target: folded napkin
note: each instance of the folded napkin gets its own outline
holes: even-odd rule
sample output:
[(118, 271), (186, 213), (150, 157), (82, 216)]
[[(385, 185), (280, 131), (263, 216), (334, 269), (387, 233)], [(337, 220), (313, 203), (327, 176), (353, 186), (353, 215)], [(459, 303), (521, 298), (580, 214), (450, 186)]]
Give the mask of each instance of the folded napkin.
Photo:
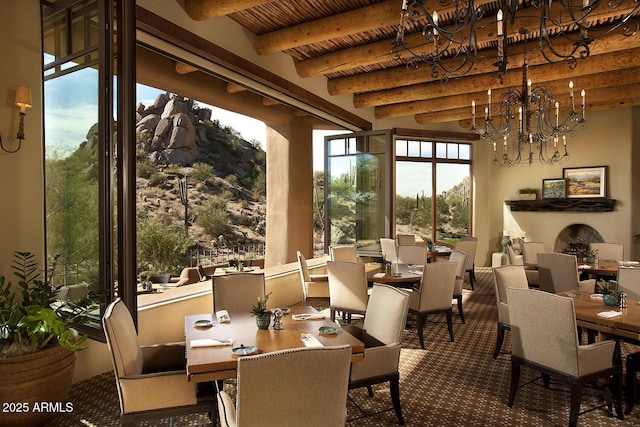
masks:
[(191, 340), (190, 345), (193, 348), (202, 347), (206, 347), (225, 346), (233, 344), (233, 340), (222, 341), (215, 339), (197, 339), (195, 340)]
[(598, 293), (594, 294), (592, 294), (591, 293), (590, 298), (595, 299), (603, 299), (603, 296), (605, 295)]
[(315, 314), (311, 314), (306, 313), (302, 314), (294, 314), (292, 317), (293, 320), (312, 320), (325, 319), (325, 315), (321, 313)]
[(581, 269), (590, 269), (592, 268), (591, 265), (583, 264), (584, 265), (579, 265), (578, 268)]
[(612, 318), (617, 317), (622, 315), (622, 312), (611, 310), (609, 311), (608, 311), (597, 313), (597, 316), (603, 318)]
[(380, 278), (385, 276), (386, 274), (387, 273), (378, 272), (380, 273), (376, 273), (372, 276), (375, 278)]
[(311, 334), (301, 333), (301, 338), (306, 347), (323, 347), (323, 345), (316, 337)]

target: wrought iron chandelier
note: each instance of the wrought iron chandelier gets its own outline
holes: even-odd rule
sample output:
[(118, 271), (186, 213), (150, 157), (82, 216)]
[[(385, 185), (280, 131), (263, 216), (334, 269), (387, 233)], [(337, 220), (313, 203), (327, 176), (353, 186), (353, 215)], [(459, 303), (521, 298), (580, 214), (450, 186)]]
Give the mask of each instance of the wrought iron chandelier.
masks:
[[(576, 111), (576, 103), (574, 94), (573, 81), (569, 81), (569, 94), (570, 112), (561, 119), (560, 112), (560, 103), (546, 87), (538, 84), (534, 85), (528, 77), (528, 65), (526, 61), (526, 47), (522, 72), (522, 84), (520, 88), (511, 88), (500, 96), (499, 113), (496, 117), (492, 114), (491, 89), (487, 91), (488, 101), (484, 111), (484, 125), (476, 129), (476, 103), (472, 100), (472, 132), (478, 132), (482, 139), (491, 143), (494, 155), (494, 163), (506, 166), (515, 166), (525, 161), (530, 165), (535, 161), (545, 164), (553, 164), (568, 157), (566, 135), (575, 136), (576, 128), (586, 128), (585, 114), (586, 106), (585, 102), (586, 92), (583, 88), (580, 93), (580, 112)], [(560, 137), (562, 137), (563, 155), (559, 151)], [(498, 155), (498, 143), (501, 147), (502, 155)], [(518, 128), (515, 133), (516, 119)]]
[[(576, 68), (578, 58), (587, 58), (590, 54), (590, 45), (596, 37), (601, 37), (619, 28), (625, 36), (633, 36), (640, 27), (637, 17), (640, 10), (640, 2), (636, 0), (585, 0), (574, 2), (567, 0), (531, 0), (529, 8), (524, 8), (518, 0), (499, 0), (497, 13), (495, 2), (483, 0), (436, 0), (441, 12), (427, 10), (426, 0), (403, 0), (398, 30), (390, 54), (394, 59), (403, 60), (408, 68), (417, 68), (423, 63), (431, 67), (431, 76), (446, 82), (452, 77), (465, 75), (471, 70), (478, 57), (495, 57), (495, 64), (501, 83), (507, 68), (509, 40), (518, 36), (507, 32), (507, 22), (513, 28), (519, 19), (539, 19), (537, 28), (529, 28), (537, 35), (537, 45), (546, 61), (551, 62), (566, 61), (570, 68)], [(405, 33), (407, 25), (421, 27), (419, 39), (407, 37)], [(491, 54), (482, 53), (479, 44), (497, 47)], [(443, 17), (451, 17), (447, 26), (442, 25)], [(497, 27), (497, 32), (480, 30), (492, 29)]]

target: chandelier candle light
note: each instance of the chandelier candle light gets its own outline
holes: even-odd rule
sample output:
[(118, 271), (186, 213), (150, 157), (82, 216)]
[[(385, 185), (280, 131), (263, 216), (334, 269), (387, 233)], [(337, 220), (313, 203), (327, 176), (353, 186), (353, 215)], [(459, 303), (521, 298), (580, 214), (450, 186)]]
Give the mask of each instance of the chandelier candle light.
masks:
[[(569, 156), (567, 149), (566, 135), (575, 136), (577, 126), (586, 127), (585, 111), (586, 91), (581, 89), (581, 113), (576, 112), (573, 85), (573, 81), (569, 81), (569, 93), (570, 111), (564, 119), (560, 121), (560, 103), (544, 85), (533, 85), (532, 80), (528, 78), (528, 66), (526, 58), (526, 43), (525, 41), (524, 63), (522, 69), (522, 85), (520, 89), (512, 88), (501, 95), (500, 102), (499, 119), (495, 121), (492, 115), (492, 89), (487, 89), (487, 107), (485, 107), (484, 126), (476, 129), (476, 101), (472, 101), (471, 111), (472, 115), (472, 131), (480, 134), (481, 138), (492, 144), (494, 155), (494, 163), (509, 166), (519, 165), (525, 158), (530, 166), (534, 160), (534, 152), (537, 161), (544, 164), (553, 164)], [(563, 139), (564, 155), (559, 154), (558, 145), (560, 135)], [(498, 157), (497, 142), (502, 142), (502, 155)], [(517, 134), (514, 129), (516, 112), (518, 119)], [(498, 25), (503, 21), (498, 20)]]

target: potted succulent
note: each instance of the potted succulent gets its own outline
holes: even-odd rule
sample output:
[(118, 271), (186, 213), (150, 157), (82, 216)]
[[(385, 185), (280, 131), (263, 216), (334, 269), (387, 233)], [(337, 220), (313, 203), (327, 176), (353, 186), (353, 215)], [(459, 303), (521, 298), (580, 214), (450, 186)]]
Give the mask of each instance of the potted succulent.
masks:
[(260, 297), (257, 298), (257, 303), (251, 307), (252, 316), (256, 317), (256, 324), (259, 329), (268, 329), (271, 319), (271, 312), (265, 307), (271, 293), (270, 291), (264, 298)]
[(537, 190), (533, 188), (523, 188), (518, 191), (520, 200), (536, 200), (537, 198)]
[(585, 259), (586, 262), (592, 264), (597, 264), (598, 262), (598, 250), (596, 249), (592, 249), (594, 250), (589, 251)]
[(53, 286), (50, 273), (55, 269), (56, 256), (43, 279), (34, 255), (29, 252), (15, 252), (12, 267), (17, 278), (17, 287), (12, 288), (11, 283), (0, 275), (0, 377), (4, 379), (0, 385), (0, 395), (5, 396), (7, 401), (21, 402), (22, 410), (2, 415), (2, 425), (38, 426), (44, 424), (54, 414), (47, 411), (39, 411), (33, 406), (46, 402), (64, 402), (71, 385), (75, 363), (75, 351), (82, 350), (86, 337), (78, 334), (73, 325), (82, 324), (95, 319), (95, 312), (99, 307), (98, 294), (91, 292), (85, 297), (76, 301), (61, 301), (57, 298), (60, 287)]
[(596, 293), (603, 294), (603, 301), (605, 305), (610, 306), (617, 306), (618, 302), (618, 297), (615, 289), (615, 285), (601, 278), (596, 285)]

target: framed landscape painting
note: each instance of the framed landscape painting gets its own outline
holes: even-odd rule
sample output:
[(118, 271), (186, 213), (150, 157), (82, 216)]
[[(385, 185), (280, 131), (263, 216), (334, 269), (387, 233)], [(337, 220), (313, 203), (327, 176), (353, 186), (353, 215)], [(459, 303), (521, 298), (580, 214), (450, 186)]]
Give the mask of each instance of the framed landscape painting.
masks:
[(566, 196), (569, 198), (583, 198), (606, 197), (607, 166), (597, 166), (598, 167), (563, 168), (563, 174), (566, 181)]
[(556, 178), (552, 179), (542, 179), (542, 199), (559, 198), (566, 198), (566, 180), (563, 178)]

